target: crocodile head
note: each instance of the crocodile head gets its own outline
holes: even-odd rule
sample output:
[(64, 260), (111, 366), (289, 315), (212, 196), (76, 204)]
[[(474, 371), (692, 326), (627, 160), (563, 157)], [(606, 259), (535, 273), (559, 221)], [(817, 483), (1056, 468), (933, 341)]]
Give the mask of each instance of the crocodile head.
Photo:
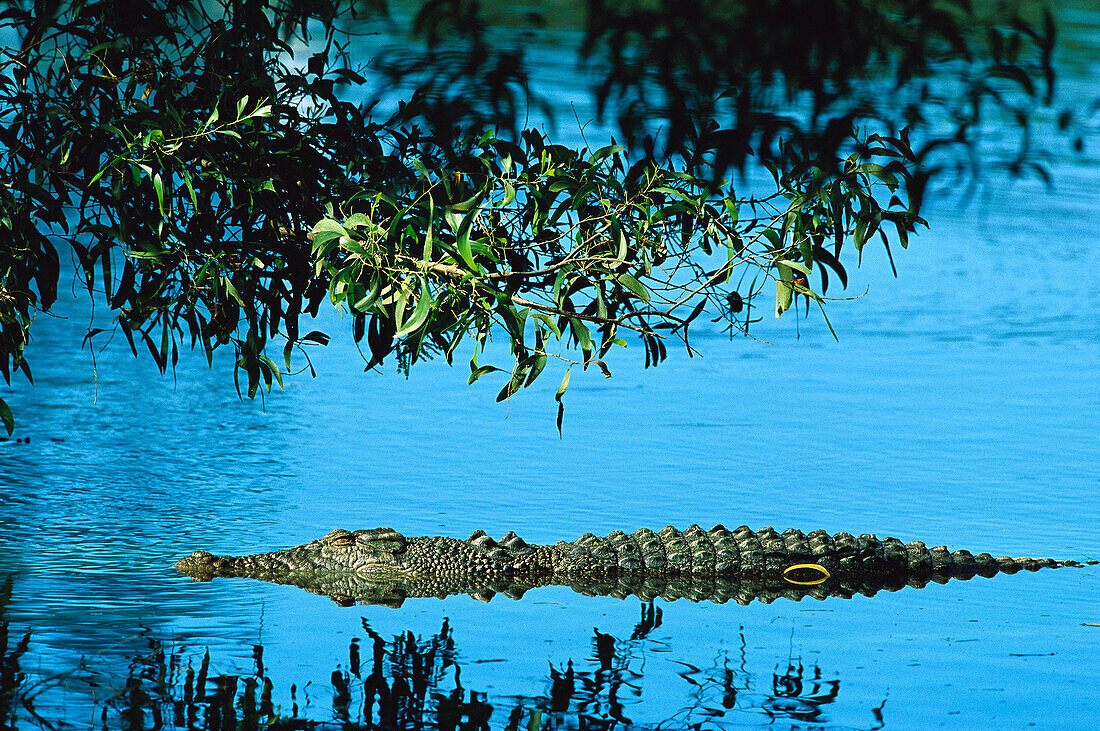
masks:
[(410, 573), (402, 561), (407, 545), (405, 537), (390, 528), (351, 531), (336, 529), (317, 540), (285, 550), (246, 556), (217, 556), (204, 551), (196, 551), (176, 562), (175, 568), (182, 573), (203, 581), (220, 576), (250, 577), (271, 580), (313, 575), (354, 574), (369, 577), (403, 577)]
[(435, 543), (408, 539), (388, 527), (368, 530), (333, 530), (322, 538), (290, 549), (248, 556), (217, 556), (204, 551), (197, 551), (175, 562), (175, 569), (197, 581), (208, 581), (216, 577), (243, 577), (296, 586), (311, 592), (327, 596), (338, 604), (346, 606), (356, 603), (400, 606), (407, 596), (444, 596), (457, 593), (475, 593), (490, 588), (460, 573), (442, 571), (436, 576), (424, 566), (425, 555), (439, 565), (444, 554)]

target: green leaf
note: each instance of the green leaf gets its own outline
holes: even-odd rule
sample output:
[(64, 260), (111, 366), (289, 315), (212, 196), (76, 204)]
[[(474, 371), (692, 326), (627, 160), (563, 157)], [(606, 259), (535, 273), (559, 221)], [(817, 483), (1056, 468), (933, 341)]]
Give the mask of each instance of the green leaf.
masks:
[(561, 294), (562, 286), (565, 282), (565, 278), (570, 271), (570, 267), (564, 266), (557, 271), (553, 285), (552, 294), (554, 302), (558, 304), (562, 304)]
[(330, 337), (325, 333), (318, 331), (312, 331), (301, 337), (301, 341), (309, 341), (317, 343), (320, 345), (325, 346), (329, 343)]
[(772, 248), (778, 250), (782, 250), (783, 248), (780, 234), (773, 229), (769, 228), (762, 231), (761, 234), (772, 244)]
[(857, 222), (853, 236), (853, 242), (857, 251), (861, 251), (865, 243), (868, 234), (867, 231), (867, 221), (862, 219)]
[(229, 277), (221, 277), (228, 293), (242, 308), (246, 307), (243, 300)]
[(333, 250), (337, 248), (342, 236), (335, 232), (323, 232), (313, 236), (312, 247), (312, 254), (316, 261), (318, 276), (320, 273), (322, 264), (324, 260)]
[(122, 155), (116, 155), (110, 162), (99, 170), (88, 183), (86, 187), (90, 188), (107, 172), (114, 169), (114, 165), (126, 158)]
[(480, 208), (475, 208), (460, 218), (454, 211), (449, 211), (445, 214), (445, 218), (456, 234), (456, 248), (462, 260), (471, 270), (481, 271), (473, 257), (470, 239), (470, 231), (474, 218), (479, 212)]
[(548, 358), (545, 353), (538, 353), (534, 358), (530, 371), (524, 384), (524, 388), (530, 386), (537, 378), (545, 368)]
[(544, 313), (536, 312), (531, 314), (532, 316), (545, 324), (554, 334), (559, 341), (561, 340), (562, 334), (555, 320), (546, 314)]
[(559, 438), (562, 434), (562, 426), (564, 411), (564, 403), (562, 398), (568, 387), (571, 373), (571, 367), (565, 371), (563, 379), (556, 392), (555, 399), (558, 404), (558, 411), (556, 421), (556, 425), (559, 432)]
[(579, 346), (586, 356), (593, 351), (593, 345), (589, 331), (582, 321), (576, 318), (569, 318), (569, 322), (570, 328)]
[(9, 406), (1, 397), (0, 399), (0, 420), (2, 420), (5, 426), (8, 436), (12, 436), (14, 429), (14, 419)]
[(590, 155), (587, 161), (591, 166), (609, 157), (625, 150), (625, 146), (621, 145), (608, 145), (597, 150)]
[(506, 383), (496, 397), (496, 401), (499, 402), (509, 398), (521, 388), (529, 366), (525, 363), (517, 363), (517, 367), (513, 374), (511, 379)]
[(839, 339), (827, 315), (822, 302), (819, 298), (814, 298), (818, 305), (821, 313), (831, 333), (836, 341), (839, 342)]
[(723, 203), (726, 209), (730, 219), (726, 226), (731, 227), (737, 223), (738, 219), (738, 209), (734, 200), (730, 198), (723, 199)]
[[(811, 273), (810, 269), (805, 264), (789, 260), (779, 260), (776, 262), (777, 266), (781, 265), (786, 267), (790, 270), (796, 270), (804, 274), (809, 277)], [(783, 279), (791, 279), (791, 276), (784, 276)]]
[(424, 164), (419, 158), (413, 158), (409, 161), (417, 171), (420, 179), (427, 180), (430, 178), (430, 172)]
[(363, 213), (354, 213), (346, 218), (342, 226), (344, 230), (359, 228), (370, 224), (372, 220), (371, 217)]
[(334, 219), (330, 218), (323, 218), (313, 228), (311, 232), (315, 235), (325, 232), (329, 232), (337, 234), (338, 236), (349, 237), (350, 233), (343, 225)]
[(183, 173), (184, 181), (188, 191), (190, 199), (194, 208), (197, 209), (199, 205), (196, 192), (194, 188), (191, 176), (188, 170), (184, 168)]
[(166, 216), (163, 181), (159, 171), (152, 178), (158, 201), (158, 209), (160, 212), (161, 216)]
[(683, 191), (665, 186), (660, 186), (653, 189), (653, 192), (657, 193), (661, 193), (679, 198), (685, 202), (690, 204), (697, 205), (697, 200)]
[(555, 399), (560, 402), (569, 385), (571, 370), (571, 365), (566, 371), (560, 384), (556, 392)]
[(777, 288), (776, 301), (776, 317), (779, 318), (785, 311), (790, 309), (793, 297), (793, 290), (789, 283), (793, 278), (793, 272), (791, 268), (785, 264), (781, 263), (776, 263), (779, 274), (776, 283)]
[(171, 249), (167, 249), (159, 251), (127, 251), (125, 256), (136, 259), (157, 260), (166, 254), (170, 253)]
[(348, 237), (340, 237), (338, 240), (339, 246), (345, 250), (355, 254), (366, 260), (370, 260), (374, 257), (358, 240)]
[(434, 208), (434, 203), (431, 197), (428, 198), (429, 208), (428, 219), (425, 225), (426, 230), (422, 252), (422, 260), (430, 263), (433, 252), (433, 230)]
[(524, 337), (525, 322), (530, 310), (526, 308), (519, 310), (507, 299), (499, 300), (496, 311), (504, 322), (505, 328), (514, 344), (518, 344), (522, 345)]
[[(390, 316), (395, 330), (403, 328), (405, 318), (405, 311), (407, 302), (412, 294), (412, 290), (408, 290), (401, 286), (396, 289), (396, 294), (391, 294), (383, 299), (382, 305), (390, 304), (392, 308)], [(404, 281), (400, 282), (403, 285)]]
[(473, 369), (468, 380), (468, 385), (472, 384), (485, 374), (498, 371), (501, 371), (501, 369), (491, 365), (485, 365)]
[(514, 201), (516, 196), (516, 192), (513, 186), (506, 180), (502, 182), (505, 189), (505, 197), (498, 205), (501, 207), (506, 207)]
[(621, 273), (616, 276), (618, 282), (629, 289), (646, 303), (650, 303), (650, 296), (646, 288), (634, 277), (626, 273)]
[(666, 206), (661, 209), (649, 219), (649, 223), (657, 223), (678, 214), (685, 213), (694, 213), (693, 208), (686, 203), (681, 202)]
[(377, 300), (381, 289), (381, 282), (382, 278), (376, 272), (371, 281), (371, 287), (368, 293), (358, 300), (352, 303), (353, 309), (358, 312), (367, 313)]
[(610, 221), (610, 225), (609, 229), (613, 240), (617, 240), (616, 259), (624, 262), (629, 252), (629, 246), (626, 236), (621, 227), (619, 220), (617, 216), (612, 215)]
[(560, 179), (550, 185), (548, 190), (552, 193), (556, 193), (573, 188), (577, 187), (577, 182), (571, 179), (565, 178), (567, 179)]
[(472, 249), (469, 238), (469, 231), (467, 230), (458, 236), (456, 243), (456, 248), (463, 262), (471, 269), (477, 269), (472, 254)]
[[(261, 354), (259, 358), (270, 370), (271, 375), (275, 378), (281, 389), (285, 390), (279, 366), (270, 358)], [(268, 393), (271, 390), (269, 381), (268, 386)]]
[(420, 281), (420, 294), (412, 315), (404, 325), (394, 333), (394, 337), (401, 337), (414, 331), (421, 327), (427, 319), (430, 312), (430, 305), (432, 300), (428, 285), (424, 277), (419, 277)]

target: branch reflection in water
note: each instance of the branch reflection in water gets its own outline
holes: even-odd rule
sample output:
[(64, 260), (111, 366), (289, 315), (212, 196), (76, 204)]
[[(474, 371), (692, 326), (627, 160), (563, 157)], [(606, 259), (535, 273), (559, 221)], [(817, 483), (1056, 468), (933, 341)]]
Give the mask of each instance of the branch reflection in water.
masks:
[[(317, 686), (307, 679), (297, 679), (285, 688), (276, 687), (259, 643), (252, 648), (252, 667), (247, 674), (218, 672), (219, 661), (207, 650), (201, 655), (169, 641), (147, 636), (147, 650), (131, 657), (125, 680), (112, 682), (113, 667), (97, 667), (93, 657), (67, 673), (41, 678), (18, 668), (31, 640), (29, 633), (10, 651), (3, 643), (0, 708), (5, 727), (54, 729), (69, 725), (64, 719), (78, 717), (71, 708), (35, 708), (34, 696), (62, 690), (69, 699), (82, 692), (95, 699), (94, 726), (105, 729), (174, 728), (202, 729), (315, 728), (334, 723), (345, 729), (529, 729), (647, 727), (631, 721), (631, 707), (644, 702), (641, 681), (646, 671), (644, 656), (665, 644), (649, 635), (663, 624), (663, 609), (651, 602), (641, 604), (641, 617), (630, 634), (619, 637), (593, 629), (590, 657), (550, 665), (540, 692), (519, 696), (497, 696), (462, 684), (463, 654), (456, 646), (450, 621), (445, 619), (437, 633), (423, 638), (406, 631), (386, 640), (362, 619), (363, 636), (351, 639), (346, 660), (331, 671), (330, 686)], [(828, 724), (828, 707), (840, 695), (841, 679), (826, 676), (821, 668), (792, 655), (778, 660), (770, 677), (748, 671), (745, 660), (746, 639), (743, 630), (738, 633), (740, 658), (721, 653), (708, 668), (675, 661), (685, 685), (677, 711), (654, 727), (678, 726), (709, 727), (777, 722)], [(867, 713), (882, 728), (882, 704)]]

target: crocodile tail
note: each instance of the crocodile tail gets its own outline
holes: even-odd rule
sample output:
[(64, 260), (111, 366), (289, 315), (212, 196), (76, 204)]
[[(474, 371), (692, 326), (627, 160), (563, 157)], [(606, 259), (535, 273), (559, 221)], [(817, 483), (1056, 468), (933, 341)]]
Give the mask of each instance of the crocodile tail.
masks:
[(994, 557), (988, 553), (973, 554), (966, 550), (949, 551), (945, 546), (937, 546), (929, 549), (919, 540), (905, 545), (910, 585), (920, 585), (932, 581), (943, 583), (952, 578), (965, 580), (978, 576), (989, 578), (1001, 573), (1014, 574), (1022, 570), (1035, 571), (1045, 568), (1078, 567), (1084, 565), (1078, 561), (1027, 557), (1015, 558), (1008, 556)]

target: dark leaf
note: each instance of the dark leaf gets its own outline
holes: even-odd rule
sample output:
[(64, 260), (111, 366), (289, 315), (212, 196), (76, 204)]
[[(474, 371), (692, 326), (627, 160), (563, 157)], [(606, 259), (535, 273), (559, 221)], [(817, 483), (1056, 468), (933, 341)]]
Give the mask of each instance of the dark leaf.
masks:
[(727, 294), (727, 303), (731, 313), (740, 313), (743, 309), (743, 300), (741, 296), (736, 290)]
[(325, 347), (330, 341), (330, 336), (320, 331), (312, 331), (301, 337), (301, 339), (305, 341), (309, 341), (317, 343)]
[[(0, 397), (0, 419), (3, 423), (7, 432), (8, 436), (12, 436), (14, 429), (14, 419), (10, 408), (6, 402)], [(559, 434), (560, 432), (560, 415), (559, 417)]]

